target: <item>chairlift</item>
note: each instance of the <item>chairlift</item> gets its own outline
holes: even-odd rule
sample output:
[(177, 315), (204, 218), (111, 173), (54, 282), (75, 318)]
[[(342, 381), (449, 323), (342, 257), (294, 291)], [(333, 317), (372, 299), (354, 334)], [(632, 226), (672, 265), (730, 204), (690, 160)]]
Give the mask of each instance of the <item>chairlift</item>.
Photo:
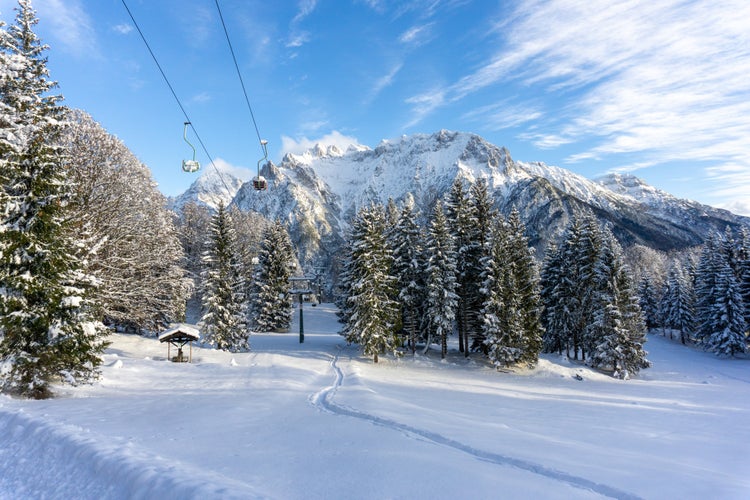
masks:
[(188, 125), (192, 124), (189, 122), (184, 122), (184, 132), (183, 136), (186, 143), (192, 148), (193, 152), (192, 160), (182, 160), (182, 171), (189, 173), (194, 173), (200, 169), (200, 163), (195, 159), (196, 151), (194, 146), (188, 141), (187, 137), (187, 133)]
[(260, 143), (263, 149), (264, 157), (260, 159), (257, 163), (257, 174), (252, 180), (253, 188), (257, 191), (264, 191), (268, 189), (268, 185), (267, 181), (264, 177), (260, 175), (261, 163), (268, 161), (267, 145), (268, 141), (264, 139), (261, 139)]

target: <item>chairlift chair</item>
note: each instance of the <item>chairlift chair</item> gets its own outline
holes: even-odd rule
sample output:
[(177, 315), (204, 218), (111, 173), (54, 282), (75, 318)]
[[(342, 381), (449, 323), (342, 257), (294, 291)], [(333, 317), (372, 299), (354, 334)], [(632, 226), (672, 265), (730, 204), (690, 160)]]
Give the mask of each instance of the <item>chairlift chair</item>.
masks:
[(194, 173), (200, 169), (200, 164), (195, 158), (196, 151), (194, 146), (188, 141), (187, 136), (187, 131), (188, 125), (192, 124), (189, 122), (184, 122), (184, 132), (183, 136), (186, 143), (192, 148), (193, 152), (192, 160), (182, 160), (182, 171), (189, 173)]
[(267, 144), (268, 141), (262, 138), (260, 142), (263, 149), (264, 157), (259, 160), (257, 164), (257, 174), (252, 180), (253, 188), (257, 191), (264, 191), (268, 189), (268, 185), (267, 181), (264, 177), (260, 175), (261, 163), (268, 161)]

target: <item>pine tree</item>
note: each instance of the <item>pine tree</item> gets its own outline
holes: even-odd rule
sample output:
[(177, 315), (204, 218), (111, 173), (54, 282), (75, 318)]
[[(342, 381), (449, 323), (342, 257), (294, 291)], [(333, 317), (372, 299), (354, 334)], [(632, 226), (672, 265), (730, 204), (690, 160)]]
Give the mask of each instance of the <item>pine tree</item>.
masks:
[(696, 325), (696, 338), (702, 345), (714, 333), (715, 329), (713, 323), (718, 292), (716, 288), (718, 284), (717, 279), (722, 266), (720, 246), (717, 235), (712, 235), (704, 243), (695, 273), (695, 301)]
[(483, 292), (486, 297), (483, 310), (485, 344), (490, 359), (498, 369), (522, 362), (532, 366), (536, 364), (542, 344), (542, 330), (540, 314), (539, 281), (535, 264), (524, 233), (524, 228), (517, 210), (513, 209), (506, 224), (501, 218), (497, 218), (492, 234), (490, 254), (485, 258)]
[(666, 291), (664, 301), (665, 321), (664, 319), (665, 326), (671, 330), (676, 330), (680, 331), (680, 338), (682, 343), (685, 344), (692, 334), (694, 329), (694, 312), (693, 314), (694, 301), (692, 285), (680, 263), (676, 260), (668, 273)]
[(747, 327), (744, 320), (744, 309), (739, 284), (731, 267), (730, 260), (726, 254), (720, 256), (719, 271), (716, 277), (716, 284), (712, 296), (713, 304), (706, 320), (706, 328), (710, 333), (704, 337), (703, 343), (705, 348), (717, 354), (732, 357), (739, 353), (744, 353), (747, 349), (745, 335)]
[(626, 379), (651, 365), (646, 358), (647, 352), (642, 348), (645, 341), (646, 328), (636, 294), (627, 270), (622, 261), (622, 251), (614, 237), (609, 230), (605, 230), (602, 234), (599, 256), (594, 267), (594, 289), (591, 295), (594, 305), (591, 323), (587, 327), (587, 337), (592, 346), (590, 350), (590, 364), (594, 367), (607, 367), (613, 370), (613, 376)]
[(750, 328), (750, 229), (743, 227), (740, 234), (738, 254), (739, 261), (738, 264), (739, 269), (738, 276), (739, 285), (745, 313), (745, 321), (746, 327)]
[(656, 328), (659, 324), (659, 302), (657, 297), (656, 288), (653, 276), (649, 273), (644, 273), (639, 281), (638, 288), (639, 304), (643, 312), (647, 329), (651, 329)]
[(470, 284), (467, 279), (466, 258), (469, 247), (469, 227), (470, 229), (468, 198), (464, 190), (463, 184), (460, 179), (456, 177), (447, 196), (445, 205), (447, 220), (454, 244), (456, 253), (457, 303), (456, 319), (460, 352), (468, 355), (468, 304), (470, 293)]
[(410, 194), (406, 197), (389, 238), (389, 243), (393, 251), (393, 273), (397, 279), (398, 294), (397, 299), (401, 306), (402, 325), (408, 335), (410, 348), (414, 354), (416, 346), (422, 312), (421, 307), (424, 301), (424, 291), (422, 234), (421, 229), (417, 221), (418, 214), (415, 208), (413, 198)]
[(543, 336), (543, 351), (549, 353), (557, 352), (560, 356), (567, 347), (567, 337), (562, 326), (558, 324), (564, 312), (560, 309), (561, 305), (557, 299), (558, 293), (558, 287), (562, 286), (563, 270), (562, 253), (555, 243), (551, 242), (546, 251), (540, 274), (540, 298), (543, 309), (541, 320), (544, 331)]
[[(468, 348), (468, 340), (471, 339), (471, 349), (487, 353), (487, 347), (484, 342), (482, 310), (487, 299), (487, 292), (483, 285), (484, 262), (491, 252), (491, 237), (493, 220), (498, 216), (493, 207), (493, 201), (489, 193), (487, 184), (484, 179), (479, 179), (470, 187), (469, 200), (468, 229), (467, 240), (468, 244), (461, 256), (464, 260), (464, 270), (462, 278), (462, 289), (466, 291), (465, 296), (466, 303), (467, 329), (465, 340)], [(464, 354), (468, 354), (467, 348)]]
[(7, 29), (0, 27), (0, 244), (0, 381), (3, 391), (27, 397), (42, 398), (51, 396), (49, 385), (54, 376), (72, 384), (92, 382), (97, 377), (102, 353), (107, 344), (103, 340), (104, 331), (94, 316), (95, 305), (88, 299), (93, 280), (86, 272), (84, 262), (78, 259), (82, 246), (71, 237), (66, 216), (72, 191), (65, 167), (65, 151), (59, 144), (64, 110), (57, 104), (62, 98), (51, 93), (57, 84), (49, 79), (44, 51), (48, 48), (40, 42), (33, 30), (38, 21), (29, 0), (20, 0), (15, 23)]
[(208, 247), (202, 258), (205, 266), (204, 275), (203, 313), (201, 320), (206, 342), (219, 349), (234, 352), (241, 352), (249, 349), (248, 337), (249, 333), (246, 323), (246, 305), (243, 292), (243, 281), (240, 275), (234, 234), (228, 212), (221, 203), (211, 221), (211, 235)]
[(438, 201), (435, 206), (430, 224), (426, 251), (427, 255), (427, 267), (426, 271), (427, 279), (426, 314), (428, 321), (430, 334), (441, 340), (441, 358), (445, 359), (447, 355), (447, 337), (452, 332), (458, 301), (456, 275), (456, 255), (442, 203)]
[(289, 280), (293, 273), (296, 263), (295, 251), (286, 228), (278, 218), (265, 232), (258, 257), (258, 261), (253, 279), (253, 284), (251, 294), (251, 305), (252, 322), (256, 331), (285, 331), (290, 328), (293, 313), (292, 304), (293, 299), (289, 291)]
[(395, 295), (397, 279), (390, 274), (393, 263), (392, 253), (387, 243), (385, 214), (382, 206), (372, 206), (360, 210), (352, 223), (351, 233), (349, 237), (351, 252), (347, 268), (349, 276), (349, 293), (347, 297), (349, 316), (343, 332), (348, 342), (359, 344), (362, 348), (365, 355), (372, 356), (375, 363), (379, 361), (379, 354), (390, 351), (396, 354), (400, 343), (395, 333), (399, 327), (399, 304), (391, 298)]

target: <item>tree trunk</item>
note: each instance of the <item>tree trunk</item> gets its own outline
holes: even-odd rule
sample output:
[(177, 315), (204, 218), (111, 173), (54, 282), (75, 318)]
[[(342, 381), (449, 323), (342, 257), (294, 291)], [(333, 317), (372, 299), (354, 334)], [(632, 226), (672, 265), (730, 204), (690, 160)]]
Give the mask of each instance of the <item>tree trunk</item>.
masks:
[(374, 363), (378, 363), (378, 354), (377, 351), (374, 355)]
[(444, 331), (441, 335), (441, 359), (445, 359), (447, 355), (447, 335)]

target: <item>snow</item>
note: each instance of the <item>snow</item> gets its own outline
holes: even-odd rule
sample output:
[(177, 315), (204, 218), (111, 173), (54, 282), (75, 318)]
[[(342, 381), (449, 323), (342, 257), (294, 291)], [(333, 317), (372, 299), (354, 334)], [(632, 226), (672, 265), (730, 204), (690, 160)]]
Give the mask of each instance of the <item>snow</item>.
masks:
[(178, 332), (182, 333), (197, 340), (200, 338), (199, 326), (185, 323), (174, 323), (176, 324), (171, 324), (169, 329), (162, 332), (158, 337), (160, 341)]
[(653, 366), (626, 383), (554, 355), (545, 355), (537, 368), (498, 373), (478, 355), (465, 359), (452, 349), (444, 363), (437, 348), (425, 356), (383, 357), (377, 366), (340, 338), (333, 306), (323, 304), (304, 308), (305, 343), (299, 343), (297, 322), (288, 334), (253, 334), (251, 353), (229, 353), (194, 347), (193, 364), (166, 362), (166, 347), (155, 339), (116, 334), (103, 362), (103, 380), (95, 386), (58, 388), (61, 398), (35, 402), (0, 397), (0, 498), (605, 498), (747, 498), (750, 494), (750, 464), (746, 458), (750, 436), (750, 362), (749, 358), (722, 359), (659, 336), (651, 336), (647, 345)]

